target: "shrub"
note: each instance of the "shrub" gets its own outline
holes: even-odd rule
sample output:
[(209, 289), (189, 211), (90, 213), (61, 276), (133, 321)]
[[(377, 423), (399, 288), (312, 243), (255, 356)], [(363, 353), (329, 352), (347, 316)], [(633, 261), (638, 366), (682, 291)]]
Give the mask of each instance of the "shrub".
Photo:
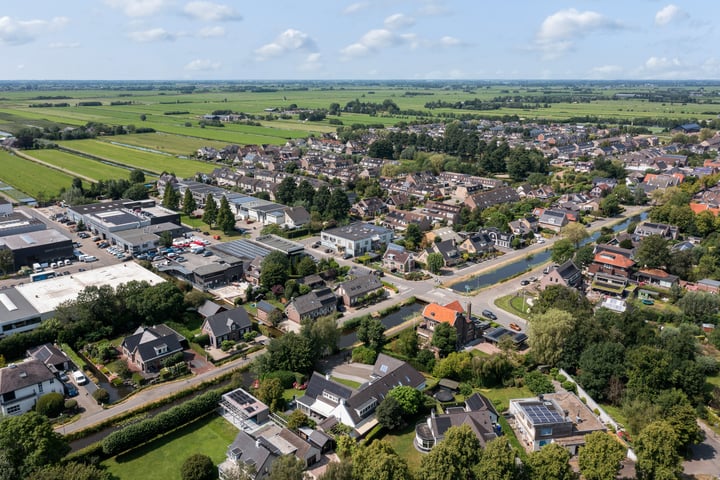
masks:
[(164, 359), (163, 359), (162, 363), (163, 367), (167, 368), (177, 364), (183, 362), (184, 358), (184, 353), (182, 352), (178, 352), (174, 354)]
[(37, 402), (36, 407), (37, 413), (44, 415), (50, 418), (55, 418), (61, 413), (64, 407), (64, 398), (62, 394), (55, 392), (50, 392), (40, 397)]
[(472, 387), (467, 383), (461, 383), (459, 387), (459, 392), (464, 396), (470, 396), (472, 393)]
[(278, 378), (281, 384), (284, 389), (289, 389), (293, 387), (293, 384), (296, 380), (296, 376), (294, 372), (284, 370), (282, 371), (276, 371), (265, 375), (264, 379)]
[(193, 454), (184, 461), (181, 468), (181, 478), (184, 480), (214, 480), (217, 476), (217, 470), (211, 458), (206, 455), (200, 454)]
[(352, 355), (352, 361), (355, 362), (371, 365), (375, 363), (377, 356), (377, 352), (374, 350), (364, 346), (359, 346), (353, 350)]
[(146, 382), (144, 378), (140, 373), (136, 372), (132, 374), (132, 381), (137, 385), (142, 385)]
[(64, 401), (64, 409), (69, 412), (75, 412), (77, 408), (77, 401), (73, 399), (69, 399)]
[(132, 373), (128, 366), (125, 362), (119, 361), (121, 362), (118, 362), (114, 369), (116, 374), (120, 377), (124, 379), (130, 378), (132, 374)]
[(562, 382), (561, 387), (571, 392), (576, 393), (577, 391), (577, 387), (575, 383), (570, 381), (564, 381), (566, 382)]
[(98, 388), (98, 389), (94, 391), (92, 395), (95, 400), (99, 403), (107, 403), (109, 400), (110, 396), (108, 392), (103, 388)]
[(221, 350), (225, 352), (226, 352), (233, 348), (235, 344), (235, 342), (230, 340), (224, 340), (221, 345)]
[(195, 337), (194, 341), (198, 344), (203, 347), (209, 346), (210, 344), (210, 339), (208, 334), (203, 334)]
[(524, 375), (524, 383), (528, 388), (532, 392), (536, 395), (547, 393), (551, 393), (555, 391), (552, 383), (547, 376), (537, 371), (532, 371)]

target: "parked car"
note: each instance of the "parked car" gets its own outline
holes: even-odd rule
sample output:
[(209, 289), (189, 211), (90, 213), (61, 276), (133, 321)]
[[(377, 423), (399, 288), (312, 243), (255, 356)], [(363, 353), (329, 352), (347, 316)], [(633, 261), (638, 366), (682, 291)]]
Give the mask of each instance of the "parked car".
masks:
[(521, 331), (521, 327), (518, 325), (514, 323), (510, 323), (509, 326), (512, 330), (519, 331)]
[(213, 253), (211, 251), (207, 250), (201, 255), (204, 257), (208, 257), (213, 255)]
[(481, 312), (482, 316), (483, 316), (492, 320), (497, 320), (497, 317), (492, 311), (488, 310), (484, 310)]
[(63, 387), (65, 392), (66, 397), (74, 397), (78, 395), (79, 394), (78, 390), (75, 386), (70, 383), (63, 383)]
[(78, 385), (83, 385), (88, 383), (88, 380), (86, 376), (80, 371), (77, 371), (73, 372), (73, 377), (75, 381)]
[(530, 281), (526, 279), (522, 279), (524, 280), (521, 280), (520, 285), (522, 286), (526, 286), (530, 284)]

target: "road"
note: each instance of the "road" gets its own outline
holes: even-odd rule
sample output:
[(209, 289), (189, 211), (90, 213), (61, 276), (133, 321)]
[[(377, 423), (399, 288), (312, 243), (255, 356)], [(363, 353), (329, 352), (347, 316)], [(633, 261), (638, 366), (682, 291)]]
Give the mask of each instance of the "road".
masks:
[(702, 421), (697, 421), (705, 434), (705, 440), (701, 443), (691, 447), (692, 455), (691, 459), (683, 462), (683, 472), (688, 475), (713, 475), (717, 476), (720, 471), (720, 437), (713, 431)]

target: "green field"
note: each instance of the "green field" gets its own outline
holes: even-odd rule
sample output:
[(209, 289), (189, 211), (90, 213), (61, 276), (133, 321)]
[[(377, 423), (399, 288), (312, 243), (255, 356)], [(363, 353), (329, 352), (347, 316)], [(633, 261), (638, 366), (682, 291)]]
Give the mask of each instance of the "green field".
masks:
[(123, 144), (160, 151), (174, 155), (183, 156), (189, 156), (195, 153), (201, 147), (206, 146), (216, 148), (222, 148), (226, 146), (226, 142), (211, 141), (197, 138), (158, 132), (159, 133), (139, 134), (97, 138), (101, 141), (114, 144)]
[(27, 151), (23, 153), (63, 169), (68, 172), (86, 176), (96, 180), (121, 179), (127, 179), (131, 170), (123, 168), (105, 164), (99, 161), (88, 159), (62, 151), (51, 149)]
[(149, 480), (172, 480), (181, 478), (181, 467), (184, 460), (191, 455), (197, 453), (204, 454), (210, 457), (216, 465), (225, 460), (227, 447), (233, 442), (239, 430), (224, 419), (214, 414), (209, 416), (129, 452), (102, 462), (111, 474), (122, 480), (134, 480), (138, 479)]
[(210, 172), (216, 167), (212, 164), (193, 160), (175, 158), (171, 156), (141, 151), (133, 148), (124, 147), (97, 140), (92, 139), (88, 140), (79, 140), (60, 142), (60, 145), (69, 149), (92, 155), (115, 163), (132, 167), (159, 174), (163, 172), (173, 172), (180, 177), (192, 177), (198, 172)]
[(18, 157), (0, 149), (0, 180), (40, 200), (57, 196), (62, 188), (68, 188), (72, 185), (73, 176), (61, 172)]

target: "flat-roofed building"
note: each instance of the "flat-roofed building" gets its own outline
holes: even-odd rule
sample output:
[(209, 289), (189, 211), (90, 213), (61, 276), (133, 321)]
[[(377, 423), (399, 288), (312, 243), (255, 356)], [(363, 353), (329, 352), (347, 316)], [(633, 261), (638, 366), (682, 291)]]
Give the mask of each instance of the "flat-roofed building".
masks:
[(14, 269), (18, 269), (26, 265), (30, 266), (34, 263), (46, 263), (62, 259), (68, 259), (73, 258), (73, 244), (72, 240), (57, 230), (51, 229), (46, 230), (36, 231), (0, 237), (0, 249), (7, 248), (12, 251), (14, 259)]
[(21, 210), (12, 211), (5, 213), (0, 209), (0, 237), (4, 237), (14, 235), (31, 232), (41, 231), (46, 229), (45, 223), (25, 212)]
[(386, 228), (367, 223), (360, 222), (356, 222), (349, 225), (326, 230), (321, 233), (321, 243), (325, 246), (333, 249), (338, 252), (353, 256), (358, 256), (371, 251), (375, 246), (386, 245), (392, 240), (393, 232)]

